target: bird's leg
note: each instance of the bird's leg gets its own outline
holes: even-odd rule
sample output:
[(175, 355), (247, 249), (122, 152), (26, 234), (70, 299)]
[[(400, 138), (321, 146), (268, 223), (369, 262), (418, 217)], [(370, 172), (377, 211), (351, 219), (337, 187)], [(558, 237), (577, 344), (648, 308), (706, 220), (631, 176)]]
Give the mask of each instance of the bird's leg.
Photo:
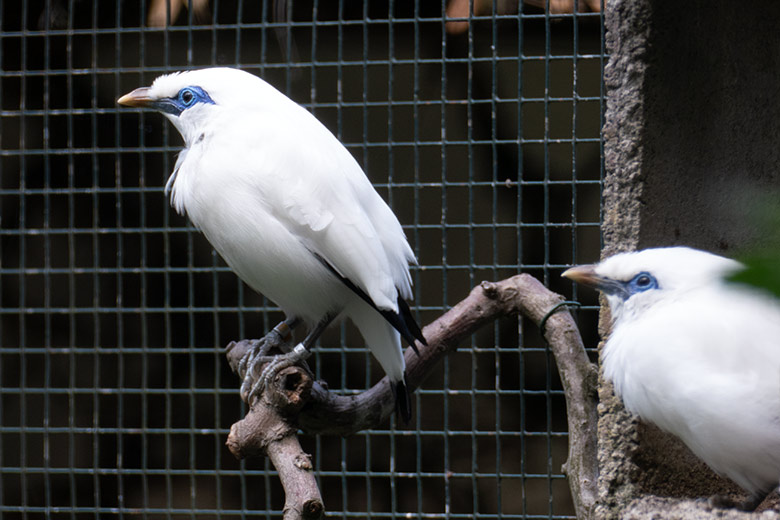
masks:
[(291, 336), (292, 330), (301, 322), (297, 317), (288, 318), (284, 321), (279, 323), (261, 339), (252, 341), (252, 348), (244, 355), (239, 364), (239, 373), (252, 373), (258, 357), (264, 357), (268, 355), (270, 351), (276, 348), (284, 352), (289, 351), (285, 347)]
[[(280, 355), (265, 357), (264, 361), (268, 361), (262, 372), (249, 391), (247, 398), (247, 402), (251, 402), (252, 399), (260, 394), (267, 384), (283, 369), (296, 364), (308, 358), (311, 353), (311, 349), (316, 341), (322, 333), (338, 314), (328, 314), (313, 328), (302, 342), (297, 345), (290, 351)], [(243, 383), (242, 385), (242, 396), (243, 394)]]
[(751, 512), (755, 511), (764, 501), (768, 495), (774, 491), (774, 488), (767, 491), (758, 491), (750, 495), (746, 500), (742, 501), (736, 500), (727, 496), (717, 495), (709, 498), (707, 502), (710, 507), (724, 509), (735, 508), (742, 511)]
[(239, 363), (237, 373), (242, 375), (243, 379), (240, 391), (242, 398), (246, 396), (255, 383), (257, 368), (261, 365), (263, 361), (269, 361), (268, 355), (275, 347), (285, 353), (289, 351), (287, 344), (291, 337), (292, 330), (300, 323), (300, 319), (296, 317), (292, 317), (286, 319), (278, 324), (262, 338), (252, 342), (252, 346), (242, 358)]
[(773, 492), (774, 488), (767, 491), (759, 491), (754, 493), (743, 502), (737, 505), (737, 508), (744, 511), (753, 512), (762, 504), (769, 494)]

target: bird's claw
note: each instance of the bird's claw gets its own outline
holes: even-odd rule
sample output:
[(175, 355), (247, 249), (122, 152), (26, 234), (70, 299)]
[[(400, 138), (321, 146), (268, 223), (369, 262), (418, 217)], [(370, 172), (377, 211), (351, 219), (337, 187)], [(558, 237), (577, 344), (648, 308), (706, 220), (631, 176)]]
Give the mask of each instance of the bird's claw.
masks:
[(280, 328), (281, 324), (268, 332), (263, 338), (257, 340), (253, 340), (251, 346), (238, 363), (237, 372), (243, 379), (240, 389), (241, 398), (246, 402), (251, 398), (259, 394), (263, 386), (257, 387), (257, 382), (261, 381), (257, 377), (257, 368), (266, 363), (272, 362), (277, 356), (270, 356), (269, 353), (275, 348), (284, 351), (285, 338)]
[(237, 373), (244, 377), (251, 372), (251, 370), (254, 366), (253, 360), (260, 355), (266, 355), (269, 349), (265, 343), (265, 338), (258, 340), (252, 340), (250, 348), (246, 352), (239, 361), (237, 368)]
[(769, 492), (750, 495), (745, 500), (739, 500), (733, 497), (725, 495), (714, 495), (708, 498), (701, 500), (711, 509), (729, 509), (734, 508), (738, 510), (750, 512), (754, 511), (762, 504)]
[[(293, 350), (283, 354), (267, 356), (268, 349), (262, 344), (258, 349), (248, 352), (241, 361), (241, 365), (245, 363), (247, 367), (240, 391), (240, 395), (245, 402), (251, 403), (254, 398), (260, 395), (269, 382), (273, 380), (280, 371), (288, 367), (292, 366), (309, 357), (310, 351), (302, 344), (298, 344)], [(259, 377), (255, 377), (256, 368), (265, 365)], [(251, 358), (245, 361), (251, 354)]]
[[(265, 355), (269, 349), (265, 349), (262, 345), (257, 348), (252, 348), (245, 354), (239, 363), (239, 373), (244, 375), (240, 389), (240, 396), (245, 402), (249, 402), (249, 397), (256, 394), (256, 375), (257, 367), (262, 365), (265, 362), (271, 361), (274, 357)], [(257, 389), (258, 393), (262, 388)]]

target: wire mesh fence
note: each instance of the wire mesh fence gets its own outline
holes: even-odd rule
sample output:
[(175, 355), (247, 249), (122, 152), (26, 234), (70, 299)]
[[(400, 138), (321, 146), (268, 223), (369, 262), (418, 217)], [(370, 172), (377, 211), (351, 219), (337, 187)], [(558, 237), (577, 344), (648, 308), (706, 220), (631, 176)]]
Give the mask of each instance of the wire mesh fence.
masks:
[[(0, 512), (6, 518), (105, 518), (138, 514), (148, 518), (279, 516), (285, 498), (270, 466), (263, 460), (236, 461), (223, 446), (229, 426), (246, 413), (222, 349), (230, 340), (261, 336), (282, 317), (275, 306), (237, 280), (200, 234), (170, 209), (162, 190), (182, 144), (177, 133), (157, 113), (117, 108), (116, 98), (166, 72), (210, 65), (236, 66), (261, 76), (318, 116), (352, 152), (398, 216), (417, 255), (414, 307), (421, 323), (430, 323), (482, 280), (499, 280), (523, 270), (564, 294), (573, 290), (557, 278), (564, 267), (599, 256), (603, 27), (601, 12), (557, 14), (523, 4), (473, 2), (462, 18), (452, 18), (457, 2), (329, 2), (151, 1), (147, 3), (69, 0), (0, 3)], [(562, 469), (567, 447), (565, 405), (553, 362), (535, 328), (513, 317), (480, 331), (435, 370), (413, 397), (414, 418), (408, 426), (393, 423), (346, 438), (304, 437), (305, 448), (311, 453), (329, 517), (548, 518), (574, 515)], [(366, 389), (383, 375), (351, 324), (341, 324), (325, 333), (311, 360), (317, 375), (334, 391), (349, 393)], [(595, 345), (595, 299), (578, 314), (588, 345)]]

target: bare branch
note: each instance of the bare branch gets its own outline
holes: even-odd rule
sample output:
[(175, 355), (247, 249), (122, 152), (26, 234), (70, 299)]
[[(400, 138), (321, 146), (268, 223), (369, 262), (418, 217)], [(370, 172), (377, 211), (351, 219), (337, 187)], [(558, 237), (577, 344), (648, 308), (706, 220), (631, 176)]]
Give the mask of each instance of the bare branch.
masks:
[(283, 516), (284, 520), (314, 520), (322, 517), (324, 507), (314, 474), (309, 455), (303, 452), (296, 434), (295, 417), (310, 396), (313, 381), (307, 371), (299, 367), (290, 367), (281, 371), (266, 388), (262, 395), (253, 401), (249, 412), (243, 419), (232, 426), (227, 442), (230, 451), (239, 459), (263, 454), (268, 456), (278, 472), (285, 494), (285, 503)]
[[(563, 310), (554, 314), (547, 319), (545, 336), (556, 359), (566, 397), (569, 426), (569, 457), (564, 467), (569, 479), (578, 518), (590, 518), (597, 498), (596, 416), (596, 371), (586, 355), (579, 332), (569, 312)], [(529, 275), (521, 274), (500, 282), (485, 282), (472, 290), (469, 296), (423, 330), (428, 346), (420, 346), (419, 357), (410, 349), (406, 350), (407, 380), (411, 390), (418, 387), (444, 355), (455, 350), (460, 343), (485, 324), (507, 315), (521, 314), (539, 325), (549, 311), (564, 299)], [(300, 409), (294, 424), (307, 433), (347, 435), (381, 425), (394, 412), (394, 397), (386, 377), (370, 389), (357, 395), (343, 396), (332, 394), (321, 384), (313, 382), (308, 400)], [(231, 431), (231, 440), (236, 446), (234, 453), (247, 454), (244, 443), (258, 442), (248, 429), (261, 426), (247, 426), (247, 430)], [(247, 341), (234, 343), (228, 353), (231, 366), (235, 366), (251, 344)], [(281, 475), (283, 470), (274, 462)]]

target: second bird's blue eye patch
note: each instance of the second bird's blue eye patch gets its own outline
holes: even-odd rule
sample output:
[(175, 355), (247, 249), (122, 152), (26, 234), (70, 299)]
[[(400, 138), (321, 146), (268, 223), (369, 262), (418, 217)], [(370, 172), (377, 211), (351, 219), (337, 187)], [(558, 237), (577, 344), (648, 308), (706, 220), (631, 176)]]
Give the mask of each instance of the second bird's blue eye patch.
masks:
[(185, 110), (199, 103), (215, 104), (207, 92), (198, 86), (190, 86), (182, 88), (174, 97), (160, 99), (155, 104), (157, 109), (170, 114), (179, 115)]
[(625, 284), (629, 294), (633, 294), (649, 290), (658, 288), (658, 282), (652, 275), (646, 272), (640, 272)]

